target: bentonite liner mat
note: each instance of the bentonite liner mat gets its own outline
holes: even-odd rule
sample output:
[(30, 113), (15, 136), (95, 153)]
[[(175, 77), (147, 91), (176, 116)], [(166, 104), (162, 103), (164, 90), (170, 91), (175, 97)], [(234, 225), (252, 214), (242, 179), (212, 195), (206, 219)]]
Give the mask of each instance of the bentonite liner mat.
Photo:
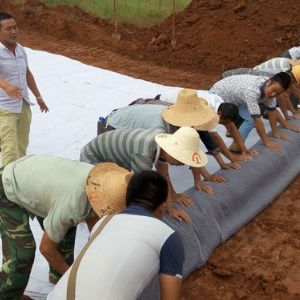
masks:
[[(226, 184), (215, 184), (211, 183), (215, 191), (215, 197), (209, 198), (207, 194), (203, 192), (196, 191), (195, 188), (191, 188), (186, 191), (193, 199), (193, 207), (189, 208), (184, 208), (192, 218), (193, 222), (189, 224), (185, 222), (178, 222), (167, 215), (163, 220), (178, 232), (183, 240), (185, 252), (184, 271), (184, 276), (189, 275), (193, 271), (204, 264), (217, 246), (223, 242), (254, 217), (277, 197), (300, 172), (300, 134), (285, 130), (280, 131), (290, 137), (288, 142), (276, 140), (284, 149), (284, 154), (278, 154), (269, 150), (259, 142), (254, 146), (260, 152), (253, 161), (243, 163), (242, 170), (238, 171), (219, 170), (216, 174), (223, 175), (227, 178)], [(152, 300), (159, 299), (159, 285), (157, 276), (144, 291), (139, 300)], [(300, 121), (293, 122), (300, 125)]]

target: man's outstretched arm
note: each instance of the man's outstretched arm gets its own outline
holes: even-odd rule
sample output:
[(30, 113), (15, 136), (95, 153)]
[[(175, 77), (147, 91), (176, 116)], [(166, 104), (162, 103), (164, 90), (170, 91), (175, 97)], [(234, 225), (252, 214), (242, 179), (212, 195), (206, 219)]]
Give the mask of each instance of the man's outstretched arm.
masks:
[(160, 274), (159, 278), (160, 282), (160, 299), (163, 300), (179, 300), (181, 299), (182, 279), (175, 276), (168, 275), (164, 274)]

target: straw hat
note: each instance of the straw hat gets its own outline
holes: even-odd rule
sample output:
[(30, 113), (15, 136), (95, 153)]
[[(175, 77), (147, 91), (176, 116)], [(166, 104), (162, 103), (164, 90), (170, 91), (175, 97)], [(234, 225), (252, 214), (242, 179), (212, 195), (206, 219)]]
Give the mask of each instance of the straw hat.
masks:
[[(193, 126), (191, 127), (207, 124), (212, 127), (205, 127), (205, 131), (214, 128), (217, 124), (216, 114), (212, 108), (208, 105), (206, 100), (197, 96), (196, 90), (188, 89), (182, 89), (178, 94), (176, 103), (166, 108), (162, 112), (162, 116), (165, 121), (170, 124), (176, 126)], [(214, 122), (211, 120), (214, 119)]]
[(114, 163), (110, 163), (101, 163), (92, 168), (88, 175), (87, 179), (86, 188), (86, 192), (89, 202), (96, 214), (100, 217), (107, 214), (117, 213), (121, 211), (125, 208), (125, 196), (128, 182), (132, 176), (132, 173)]
[(218, 114), (215, 113), (215, 114), (212, 119), (208, 121), (208, 122), (198, 126), (194, 126), (193, 128), (198, 131), (208, 131), (216, 127), (219, 123), (220, 118)]
[(296, 65), (292, 66), (292, 71), (291, 71), (298, 84), (300, 84), (300, 64), (298, 65)]
[(291, 66), (293, 66), (300, 65), (300, 60), (295, 60), (289, 59), (288, 61)]
[(160, 147), (171, 156), (181, 162), (187, 165), (194, 167), (201, 167), (206, 165), (208, 161), (207, 157), (200, 149), (200, 139), (198, 134), (196, 130), (190, 127), (180, 127), (175, 133), (171, 134), (159, 134), (155, 136), (155, 140)]

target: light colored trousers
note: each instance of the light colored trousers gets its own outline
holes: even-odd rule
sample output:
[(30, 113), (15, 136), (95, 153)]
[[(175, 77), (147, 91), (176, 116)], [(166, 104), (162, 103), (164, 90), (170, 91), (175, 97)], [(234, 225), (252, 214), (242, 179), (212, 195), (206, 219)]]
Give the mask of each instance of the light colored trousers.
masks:
[(25, 100), (23, 103), (23, 108), (21, 113), (13, 113), (0, 109), (0, 143), (2, 155), (2, 165), (5, 166), (9, 163), (14, 161), (21, 157), (26, 155), (26, 151), (29, 143), (29, 136), (31, 120), (31, 110), (29, 105)]

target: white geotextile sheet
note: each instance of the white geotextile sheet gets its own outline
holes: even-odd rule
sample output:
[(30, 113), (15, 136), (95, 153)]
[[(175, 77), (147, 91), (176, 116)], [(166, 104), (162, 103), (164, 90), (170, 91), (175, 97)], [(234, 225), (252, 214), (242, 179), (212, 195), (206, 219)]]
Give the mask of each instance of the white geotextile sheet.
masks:
[[(175, 88), (160, 85), (87, 65), (69, 58), (40, 51), (35, 51), (27, 48), (30, 68), (34, 75), (40, 90), (51, 111), (47, 114), (40, 113), (37, 106), (32, 107), (33, 115), (28, 154), (47, 154), (77, 159), (81, 148), (96, 135), (96, 123), (99, 116), (105, 116), (114, 109), (123, 106), (140, 97), (149, 98), (165, 92), (173, 91)], [(48, 281), (48, 265), (37, 249), (35, 261), (27, 289), (35, 299), (42, 299), (51, 290), (52, 286)], [(170, 174), (176, 190), (180, 192), (186, 190), (192, 186), (192, 177), (187, 167), (171, 167)], [(88, 234), (85, 224), (79, 224), (78, 233), (76, 244), (76, 254), (81, 249), (87, 239)], [(31, 224), (37, 245), (39, 245), (42, 234), (39, 224), (35, 221)], [(212, 173), (218, 169), (215, 159), (210, 158), (207, 167)], [(246, 144), (253, 145), (258, 137), (253, 130)], [(220, 132), (228, 145), (232, 141), (224, 136), (226, 135), (222, 127)], [(225, 171), (223, 175), (227, 176), (229, 171)], [(210, 201), (215, 201), (213, 197)], [(0, 259), (2, 259), (0, 251)]]

